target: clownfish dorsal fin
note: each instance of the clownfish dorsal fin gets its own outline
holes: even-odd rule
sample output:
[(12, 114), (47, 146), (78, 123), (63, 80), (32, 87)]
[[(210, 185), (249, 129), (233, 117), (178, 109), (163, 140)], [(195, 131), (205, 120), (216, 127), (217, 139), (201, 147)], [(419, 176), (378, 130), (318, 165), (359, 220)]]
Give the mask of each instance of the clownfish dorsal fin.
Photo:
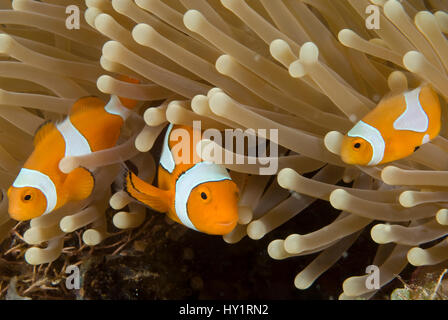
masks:
[(40, 125), (36, 131), (33, 141), (35, 147), (36, 146), (50, 133), (57, 128), (55, 126), (51, 121), (46, 121)]
[(105, 105), (104, 101), (99, 98), (95, 96), (86, 96), (88, 97), (83, 97), (78, 99), (72, 106), (70, 110), (70, 115), (72, 115), (79, 112), (83, 112), (86, 110), (94, 108), (103, 108)]
[(90, 196), (94, 188), (95, 182), (93, 174), (87, 169), (82, 167), (78, 167), (69, 173), (64, 183), (63, 187), (63, 191), (68, 199), (75, 201), (83, 200)]
[[(122, 105), (127, 108), (130, 109), (132, 109), (137, 105), (138, 101), (130, 98), (123, 97), (119, 97), (119, 99)], [(129, 84), (140, 84), (140, 81), (137, 79), (124, 75), (120, 75), (119, 77), (118, 75), (118, 80)]]
[(160, 189), (149, 184), (140, 179), (136, 175), (129, 171), (125, 172), (124, 190), (133, 198), (141, 202), (155, 210), (159, 212), (165, 213), (169, 211), (171, 202), (172, 196), (170, 191)]

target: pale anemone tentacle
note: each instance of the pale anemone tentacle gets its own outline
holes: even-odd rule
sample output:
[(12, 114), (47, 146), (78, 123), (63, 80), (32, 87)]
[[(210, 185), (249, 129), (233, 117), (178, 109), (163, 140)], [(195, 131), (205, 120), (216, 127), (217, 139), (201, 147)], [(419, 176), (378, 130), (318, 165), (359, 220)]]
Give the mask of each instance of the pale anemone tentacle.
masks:
[(67, 155), (61, 160), (59, 164), (59, 168), (62, 172), (67, 173), (78, 167), (95, 168), (125, 161), (131, 158), (137, 154), (137, 150), (135, 146), (135, 140), (138, 135), (134, 135), (125, 142), (119, 145), (109, 149), (93, 152), (87, 154), (77, 155)]
[[(275, 87), (292, 96), (297, 96), (297, 92), (303, 92), (302, 99), (306, 102), (310, 102), (312, 97), (326, 101), (325, 97), (299, 81), (292, 82), (288, 80), (288, 76), (286, 72), (268, 60), (248, 49), (222, 33), (207, 21), (201, 13), (195, 10), (188, 10), (184, 16), (184, 23), (189, 29), (199, 33), (209, 41), (214, 44), (223, 51), (236, 59), (242, 64), (255, 73), (262, 77)], [(253, 59), (254, 55), (258, 59)]]
[(334, 222), (321, 229), (309, 234), (303, 235), (291, 235), (286, 238), (284, 244), (285, 249), (289, 254), (294, 255), (317, 248), (323, 244), (328, 244), (333, 242), (358, 231), (363, 229), (373, 220), (366, 218), (350, 214), (345, 217)]
[(254, 103), (259, 104), (264, 102), (249, 92), (248, 92), (246, 88), (227, 78), (218, 74), (212, 64), (198, 57), (172, 42), (169, 41), (165, 38), (153, 28), (146, 24), (138, 24), (133, 30), (132, 34), (136, 42), (142, 45), (156, 50), (173, 61), (186, 67), (191, 72), (195, 74), (200, 78), (217, 86), (222, 88), (230, 93), (238, 94), (242, 100), (248, 103)]
[(351, 88), (343, 82), (337, 80), (338, 76), (318, 61), (319, 50), (315, 44), (310, 41), (302, 46), (300, 53), (300, 60), (290, 65), (289, 70), (291, 76), (296, 77), (302, 76), (302, 70), (298, 71), (297, 68), (303, 69), (304, 74), (308, 75), (314, 80), (333, 102), (335, 104), (340, 108), (342, 112), (354, 122), (352, 119), (358, 120), (373, 107), (373, 103), (364, 97), (358, 94)]
[(7, 34), (0, 34), (0, 52), (3, 54), (7, 54), (16, 59), (29, 64), (33, 64), (37, 67), (46, 70), (51, 69), (56, 71), (56, 73), (63, 75), (69, 73), (71, 77), (86, 81), (95, 82), (97, 78), (101, 75), (102, 71), (98, 66), (92, 63), (77, 62), (45, 56), (33, 51), (22, 45)]
[(115, 214), (113, 218), (113, 223), (117, 228), (121, 229), (125, 229), (136, 228), (142, 224), (146, 216), (145, 212), (145, 208), (141, 205), (136, 203), (130, 203), (130, 212), (121, 211)]
[[(292, 194), (292, 196), (275, 207), (258, 219), (251, 222), (248, 226), (247, 232), (250, 238), (255, 239), (260, 239), (266, 234), (284, 223), (300, 212), (316, 200), (311, 197), (299, 194)], [(324, 169), (323, 169), (313, 177), (313, 180), (319, 181), (323, 180), (329, 183), (334, 183), (340, 180), (341, 174), (339, 168), (328, 166)]]
[(120, 210), (126, 206), (130, 203), (134, 201), (125, 191), (121, 190), (112, 195), (109, 201), (111, 207), (116, 210)]
[(38, 128), (44, 123), (44, 119), (30, 112), (23, 108), (14, 106), (4, 105), (0, 107), (0, 116), (25, 132), (31, 136), (35, 133)]
[[(166, 88), (183, 96), (192, 98), (196, 94), (206, 93), (210, 88), (210, 87), (196, 81), (184, 77), (162, 68), (142, 58), (126, 48), (118, 42), (114, 41), (108, 41), (103, 48), (103, 53), (104, 57), (114, 62), (122, 64), (139, 74)], [(175, 85), (180, 82), (185, 82), (184, 86)], [(189, 85), (185, 85), (187, 82)]]
[(107, 231), (107, 222), (105, 217), (100, 217), (92, 223), (92, 228), (90, 228), (84, 231), (82, 237), (83, 241), (86, 245), (93, 246), (97, 245), (99, 244), (109, 236), (109, 234)]
[(144, 113), (144, 118), (145, 122), (148, 126), (152, 126), (152, 127), (161, 125), (165, 122), (167, 122), (166, 115), (166, 109), (168, 104), (166, 100), (162, 105), (155, 107), (151, 107), (147, 109)]
[(447, 59), (448, 51), (448, 41), (444, 37), (436, 21), (435, 16), (427, 11), (422, 11), (415, 15), (415, 24), (428, 40), (438, 55), (438, 56), (446, 70), (448, 69), (448, 57)]
[[(242, 105), (236, 102), (224, 93), (215, 93), (209, 101), (212, 111), (220, 116), (232, 119), (231, 114), (239, 113), (248, 115), (248, 117), (242, 117), (234, 120), (245, 127), (250, 128), (250, 127), (255, 128), (259, 127), (264, 128), (271, 129), (275, 128), (279, 130), (279, 144), (286, 146), (295, 151), (304, 155), (317, 159), (323, 157), (327, 162), (342, 165), (342, 161), (328, 152), (327, 150), (323, 148), (322, 143), (318, 138), (282, 125), (277, 124), (266, 118), (256, 115), (256, 113), (246, 108)], [(292, 137), (296, 135), (296, 139), (299, 139), (304, 142), (300, 145), (295, 144), (292, 139), (282, 140), (288, 136)], [(260, 125), (253, 126), (257, 121)]]
[(97, 83), (98, 89), (107, 94), (112, 94), (121, 97), (127, 98), (131, 98), (135, 100), (148, 101), (155, 101), (163, 99), (170, 97), (173, 93), (166, 89), (162, 87), (158, 86), (154, 84), (131, 84), (124, 81), (119, 80), (107, 75), (103, 75), (98, 78)]
[(417, 245), (435, 240), (448, 234), (448, 228), (440, 224), (433, 219), (426, 223), (419, 226), (407, 227), (399, 225), (381, 224), (375, 225), (371, 230), (371, 235), (373, 240), (378, 243), (386, 243), (393, 242), (408, 245)]
[(5, 24), (15, 24), (32, 26), (53, 33), (55, 33), (69, 39), (86, 45), (87, 46), (99, 49), (101, 45), (106, 39), (94, 31), (84, 26), (78, 32), (74, 33), (67, 28), (65, 28), (65, 19), (59, 19), (49, 15), (44, 15), (28, 12), (11, 10), (13, 11), (6, 11), (0, 12), (0, 20)]
[[(24, 11), (32, 13), (43, 14), (52, 16), (56, 18), (56, 17), (60, 19), (64, 19), (66, 15), (65, 10), (66, 10), (66, 6), (52, 4), (43, 2), (39, 2), (28, 0), (12, 0), (12, 8), (17, 11)], [(80, 23), (83, 27), (84, 30), (87, 27), (84, 21), (80, 21)]]
[(210, 128), (214, 128), (220, 130), (224, 130), (225, 126), (222, 124), (214, 120), (200, 115), (189, 110), (188, 101), (184, 101), (174, 100), (169, 103), (166, 110), (166, 118), (170, 123), (175, 124), (182, 125), (193, 126), (195, 121), (199, 121), (197, 122), (200, 123), (202, 129)]
[(338, 33), (338, 38), (341, 43), (346, 46), (371, 55), (382, 58), (384, 60), (393, 62), (399, 66), (403, 66), (402, 60), (400, 55), (389, 49), (375, 44), (375, 43), (370, 42), (363, 39), (352, 30), (348, 29), (343, 29)]
[[(209, 97), (204, 95), (196, 95), (191, 101), (191, 109), (197, 114), (214, 120), (218, 122), (223, 124), (229, 128), (237, 128), (240, 126), (231, 120), (221, 117), (220, 117), (213, 113), (210, 107), (209, 102)], [(212, 89), (208, 92), (210, 93), (213, 89)]]
[[(371, 220), (367, 219), (357, 221), (352, 219), (350, 220), (351, 228), (346, 224), (351, 217), (348, 213), (342, 212), (334, 222), (328, 226), (317, 231), (303, 236), (291, 234), (286, 240), (276, 240), (270, 243), (268, 250), (271, 257), (275, 259), (284, 259), (290, 257), (312, 253), (318, 251), (322, 251), (315, 260), (311, 263), (296, 276), (294, 283), (298, 289), (306, 289), (323, 273), (333, 265), (340, 258), (359, 236), (364, 226), (368, 224)], [(367, 188), (371, 183), (365, 176), (357, 179), (355, 186), (361, 188)], [(339, 232), (330, 232), (337, 226), (339, 226)], [(321, 240), (326, 239), (323, 241), (312, 241), (317, 239), (318, 235), (321, 235)], [(341, 226), (345, 224), (345, 228)], [(344, 229), (344, 233), (340, 233)]]
[[(260, 97), (274, 105), (276, 105), (280, 108), (301, 118), (301, 112), (304, 112), (309, 115), (311, 119), (315, 119), (314, 124), (325, 126), (328, 122), (337, 121), (343, 123), (344, 119), (340, 117), (336, 117), (330, 113), (322, 112), (302, 101), (284, 96), (277, 90), (269, 86), (261, 79), (238, 63), (238, 62), (229, 55), (221, 55), (216, 62), (216, 69), (221, 73), (231, 77), (240, 83), (246, 85), (249, 89)], [(317, 121), (318, 118), (321, 122)], [(306, 118), (305, 121), (309, 121)]]
[[(135, 228), (139, 226), (143, 223), (146, 216), (145, 207), (141, 204), (137, 203), (134, 199), (129, 196), (128, 193), (122, 190), (114, 194), (109, 200), (109, 204), (113, 209), (120, 210), (129, 204), (129, 211), (120, 211), (115, 214), (112, 221), (115, 226), (120, 229), (126, 229)], [(153, 158), (151, 154), (143, 154), (143, 153), (132, 159), (132, 161), (137, 167), (140, 178), (141, 178), (150, 183), (153, 181), (156, 170), (156, 166)]]
[(33, 247), (27, 250), (25, 254), (25, 259), (29, 264), (34, 265), (38, 265), (51, 262), (57, 259), (61, 253), (63, 247), (64, 241), (62, 237), (59, 237), (48, 241), (48, 246), (44, 249), (36, 247)]
[[(232, 171), (250, 174), (258, 174), (262, 168), (264, 168), (270, 163), (275, 161), (277, 164), (277, 172), (285, 168), (291, 168), (301, 173), (311, 172), (319, 169), (324, 166), (324, 163), (299, 155), (272, 157), (257, 157), (243, 156), (234, 153), (224, 148), (213, 141), (202, 139), (198, 145), (198, 150), (201, 150), (202, 158), (207, 161), (216, 161)], [(218, 154), (222, 155), (221, 159), (216, 155), (211, 156), (209, 152), (205, 152), (204, 150), (212, 150)], [(241, 159), (242, 164), (237, 164), (235, 159), (237, 158)], [(227, 162), (225, 159), (232, 159), (232, 161)]]
[(319, 254), (317, 258), (312, 261), (307, 267), (297, 274), (294, 280), (294, 285), (299, 289), (306, 289), (310, 287), (318, 277), (330, 268), (357, 239), (360, 233), (359, 232), (346, 237), (334, 245), (324, 250)]
[[(166, 37), (173, 40), (183, 46), (188, 50), (193, 52), (199, 55), (203, 58), (209, 61), (214, 61), (219, 53), (219, 51), (205, 43), (199, 37), (195, 38), (189, 37), (182, 32), (166, 24), (162, 21), (139, 7), (132, 0), (113, 0), (112, 3), (114, 10), (128, 17), (138, 23), (145, 23), (150, 25), (155, 28)], [(190, 33), (190, 35), (195, 35)]]
[(0, 90), (0, 102), (2, 105), (6, 105), (24, 107), (28, 107), (32, 106), (38, 109), (50, 111), (58, 113), (67, 114), (71, 106), (75, 101), (74, 99), (69, 99), (61, 98), (45, 95), (36, 94), (28, 93), (23, 93), (11, 92), (4, 90)]
[[(247, 178), (245, 185), (242, 190), (240, 188), (241, 195), (240, 200), (238, 205), (241, 207), (244, 207), (251, 210), (254, 218), (256, 218), (256, 206), (260, 201), (269, 179), (269, 176), (254, 175)], [(223, 236), (223, 240), (228, 243), (237, 243), (247, 235), (247, 224), (238, 224), (234, 230), (228, 234)]]
[(28, 244), (39, 244), (57, 237), (60, 237), (66, 233), (60, 229), (58, 224), (54, 224), (54, 225), (46, 227), (33, 227), (29, 229), (25, 232), (23, 236), (25, 240)]
[(429, 248), (425, 249), (419, 248), (420, 247), (415, 247), (409, 250), (407, 254), (408, 261), (413, 265), (416, 266), (435, 265), (443, 262), (448, 258), (447, 253), (447, 248), (448, 244), (446, 238), (437, 244)]
[(77, 98), (89, 94), (78, 84), (72, 80), (38, 68), (34, 67), (34, 61), (29, 65), (21, 63), (9, 61), (0, 61), (0, 75), (3, 77), (21, 79), (31, 81), (49, 89), (50, 90), (60, 97), (65, 98)]
[(110, 15), (102, 13), (96, 16), (93, 23), (96, 29), (111, 39), (119, 42), (125, 45), (129, 49), (140, 55), (152, 60), (157, 61), (157, 64), (162, 67), (186, 76), (194, 78), (194, 75), (186, 70), (180, 65), (174, 66), (166, 57), (156, 52), (157, 51), (150, 47), (145, 47), (140, 45), (136, 42), (133, 39), (132, 33), (120, 24)]
[[(379, 271), (381, 275), (380, 280), (380, 286), (383, 286), (394, 279), (404, 268), (408, 262), (406, 255), (410, 247), (403, 245), (397, 245), (393, 251), (384, 263), (379, 267)], [(359, 276), (351, 277), (344, 281), (343, 286), (344, 294), (348, 296), (353, 297), (359, 296), (370, 292), (376, 290), (373, 288), (370, 289), (365, 285), (368, 274), (363, 276)]]
[(384, 7), (384, 12), (387, 17), (393, 22), (402, 33), (404, 33), (413, 45), (427, 57), (431, 62), (433, 64), (439, 68), (442, 67), (438, 58), (423, 35), (419, 33), (417, 29), (414, 25), (409, 17), (405, 12), (402, 6), (398, 1), (394, 0), (388, 0)]

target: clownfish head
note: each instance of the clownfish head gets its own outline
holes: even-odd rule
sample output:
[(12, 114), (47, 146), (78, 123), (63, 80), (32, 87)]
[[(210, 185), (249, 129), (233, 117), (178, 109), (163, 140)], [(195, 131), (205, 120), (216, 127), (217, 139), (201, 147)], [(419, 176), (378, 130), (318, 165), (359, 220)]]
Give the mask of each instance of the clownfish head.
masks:
[(340, 153), (342, 159), (345, 163), (350, 164), (366, 166), (373, 166), (383, 162), (385, 150), (386, 145), (381, 133), (374, 127), (360, 120), (344, 137), (342, 141)]
[(341, 150), (341, 158), (345, 163), (349, 164), (366, 166), (370, 164), (373, 155), (373, 151), (372, 147), (370, 143), (364, 139), (360, 137), (354, 137), (344, 136), (342, 143)]
[(190, 220), (199, 231), (209, 234), (218, 235), (224, 235), (230, 233), (236, 226), (238, 219), (238, 202), (239, 198), (237, 185), (231, 180), (221, 180), (223, 181), (207, 182), (196, 186), (191, 192), (189, 197), (187, 206)]
[(11, 218), (15, 220), (22, 221), (32, 219), (43, 215), (46, 210), (47, 206), (47, 200), (44, 194), (39, 189), (32, 187), (17, 187), (11, 186), (8, 190), (7, 194), (9, 201), (9, 206), (8, 211)]

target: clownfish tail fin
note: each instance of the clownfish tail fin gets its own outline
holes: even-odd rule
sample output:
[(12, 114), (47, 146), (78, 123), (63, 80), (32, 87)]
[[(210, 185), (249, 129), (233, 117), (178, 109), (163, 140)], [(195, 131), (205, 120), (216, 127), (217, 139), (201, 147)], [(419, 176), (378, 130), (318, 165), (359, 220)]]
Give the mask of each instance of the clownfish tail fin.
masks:
[[(140, 84), (140, 81), (137, 79), (135, 79), (125, 75), (120, 75), (117, 80), (118, 81), (123, 82), (123, 85), (127, 85)], [(137, 104), (138, 101), (130, 98), (124, 97), (119, 97), (120, 101), (122, 104), (124, 106), (129, 109), (133, 109)]]
[(142, 180), (131, 171), (127, 170), (124, 177), (123, 189), (127, 192), (129, 196), (157, 211), (164, 213), (169, 211), (170, 203), (171, 196), (169, 191), (162, 190), (151, 185)]

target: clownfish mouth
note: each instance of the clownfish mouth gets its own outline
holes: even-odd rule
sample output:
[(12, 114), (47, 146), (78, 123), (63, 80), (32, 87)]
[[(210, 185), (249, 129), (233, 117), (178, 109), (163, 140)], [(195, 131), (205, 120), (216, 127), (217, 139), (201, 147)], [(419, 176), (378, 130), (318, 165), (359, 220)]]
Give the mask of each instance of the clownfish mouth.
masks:
[(226, 221), (222, 222), (217, 222), (217, 224), (224, 226), (228, 226), (233, 224), (237, 222), (235, 221)]

